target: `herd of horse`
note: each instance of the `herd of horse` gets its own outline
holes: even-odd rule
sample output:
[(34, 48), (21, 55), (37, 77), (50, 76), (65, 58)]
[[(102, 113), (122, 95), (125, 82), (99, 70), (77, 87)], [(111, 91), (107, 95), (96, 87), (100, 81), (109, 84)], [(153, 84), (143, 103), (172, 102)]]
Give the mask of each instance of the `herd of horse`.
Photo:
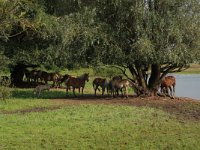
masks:
[[(115, 97), (119, 95), (119, 90), (121, 93), (122, 97), (124, 97), (128, 98), (128, 88), (130, 87), (136, 90), (135, 87), (136, 84), (130, 80), (128, 79), (123, 79), (122, 76), (115, 76), (109, 81), (107, 81), (106, 78), (95, 78), (93, 81), (94, 94), (96, 95), (96, 93), (99, 87), (101, 87), (102, 91), (102, 95), (104, 95), (105, 90), (107, 89), (107, 93), (111, 92), (110, 93), (112, 97)], [(161, 95), (162, 93), (165, 97), (167, 95), (173, 98), (174, 98), (175, 94), (175, 90), (176, 80), (174, 76), (166, 76), (161, 82), (160, 89)]]
[[(82, 94), (83, 96), (83, 93), (85, 86), (87, 80), (88, 83), (89, 79), (89, 75), (88, 73), (84, 73), (83, 75), (75, 77), (72, 76), (67, 74), (63, 75), (60, 74), (55, 72), (53, 73), (48, 73), (44, 71), (38, 70), (34, 70), (28, 71), (30, 70), (25, 70), (24, 73), (26, 82), (42, 82), (46, 85), (48, 85), (48, 81), (52, 81), (54, 83), (50, 86), (53, 87), (61, 87), (62, 83), (65, 83), (66, 88), (66, 92), (68, 95), (68, 91), (72, 89), (73, 91), (73, 95), (76, 97), (75, 89), (78, 89)], [(107, 94), (113, 96), (111, 97), (115, 97), (119, 96), (119, 92), (121, 92), (121, 96), (124, 97), (128, 98), (128, 88), (132, 88), (135, 89), (135, 83), (128, 79), (123, 79), (120, 75), (118, 76), (114, 76), (112, 79), (108, 80), (105, 78), (98, 77), (94, 79), (92, 83), (94, 91), (94, 95), (96, 96), (97, 94), (97, 90), (99, 91), (101, 90), (103, 96), (107, 91)], [(176, 80), (174, 76), (166, 76), (162, 81), (160, 87), (160, 92), (171, 97), (175, 97), (175, 90)], [(37, 86), (35, 90), (40, 92), (45, 88), (49, 89), (49, 86), (46, 87), (42, 85), (41, 86)], [(0, 77), (0, 82), (1, 82), (9, 79), (5, 76)]]
[(53, 83), (52, 87), (53, 85), (53, 87), (56, 86), (61, 86), (59, 85), (63, 82), (62, 81), (64, 82), (63, 76), (60, 74), (56, 72), (53, 72), (49, 73), (45, 71), (38, 70), (34, 70), (36, 69), (30, 71), (26, 69), (25, 68), (24, 73), (26, 81), (30, 83), (31, 82), (35, 82), (35, 83), (40, 81), (41, 82), (45, 82), (43, 83), (48, 84), (48, 81), (52, 81)]

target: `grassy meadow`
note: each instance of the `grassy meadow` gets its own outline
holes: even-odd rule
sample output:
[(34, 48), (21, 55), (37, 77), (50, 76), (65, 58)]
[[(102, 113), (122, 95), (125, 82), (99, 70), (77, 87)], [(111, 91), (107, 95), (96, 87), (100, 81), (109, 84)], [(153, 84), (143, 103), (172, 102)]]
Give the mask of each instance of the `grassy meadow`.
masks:
[(184, 74), (200, 74), (200, 64), (191, 64), (189, 68), (179, 73)]
[[(128, 150), (147, 150), (195, 150), (200, 149), (200, 145), (199, 141), (200, 137), (200, 120), (184, 120), (184, 122), (178, 120), (175, 116), (160, 109), (152, 108), (146, 106), (138, 107), (134, 106), (116, 105), (91, 104), (67, 105), (61, 102), (56, 101), (56, 99), (62, 99), (68, 101), (74, 99), (71, 91), (68, 97), (66, 94), (65, 89), (54, 89), (44, 92), (40, 98), (36, 98), (33, 93), (33, 89), (20, 89), (16, 88), (11, 89), (12, 95), (7, 101), (0, 100), (0, 150), (19, 150), (37, 150), (44, 149), (55, 150), (59, 149), (80, 150), (96, 149), (109, 150), (117, 149)], [(92, 85), (92, 81), (93, 77), (91, 77), (89, 83), (86, 84), (85, 91), (86, 94), (93, 94)], [(89, 72), (93, 74), (90, 68), (89, 70), (81, 70), (67, 73), (74, 75), (79, 75), (84, 72)]]

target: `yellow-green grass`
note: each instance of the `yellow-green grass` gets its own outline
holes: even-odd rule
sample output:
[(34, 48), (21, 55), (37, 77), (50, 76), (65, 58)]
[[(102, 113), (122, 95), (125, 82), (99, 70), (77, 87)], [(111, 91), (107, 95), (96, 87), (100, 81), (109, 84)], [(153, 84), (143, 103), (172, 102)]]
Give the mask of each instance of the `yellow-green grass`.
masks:
[(170, 149), (182, 150), (195, 149), (193, 150), (200, 149), (199, 139), (200, 137), (200, 123), (186, 122), (184, 124), (179, 122), (173, 117), (163, 111), (145, 107), (116, 106), (100, 105), (79, 105), (75, 106), (66, 106), (61, 109), (52, 111), (22, 114), (14, 114), (10, 115), (0, 114), (0, 149), (19, 149), (23, 150), (27, 149), (32, 150), (46, 149), (50, 150), (61, 149), (79, 149), (83, 150), (94, 149), (103, 149), (107, 150), (120, 149), (129, 150), (147, 149), (151, 150)]
[(179, 73), (182, 74), (200, 74), (200, 64), (191, 64), (189, 68)]

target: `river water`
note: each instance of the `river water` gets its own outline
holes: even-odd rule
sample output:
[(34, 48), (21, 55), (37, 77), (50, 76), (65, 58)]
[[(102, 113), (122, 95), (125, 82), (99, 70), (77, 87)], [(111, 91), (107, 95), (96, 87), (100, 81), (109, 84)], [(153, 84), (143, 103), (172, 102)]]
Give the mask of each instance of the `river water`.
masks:
[(175, 92), (176, 96), (181, 97), (187, 97), (196, 99), (200, 100), (200, 74), (189, 74), (191, 75), (183, 74), (174, 74), (172, 75), (176, 77), (176, 90)]

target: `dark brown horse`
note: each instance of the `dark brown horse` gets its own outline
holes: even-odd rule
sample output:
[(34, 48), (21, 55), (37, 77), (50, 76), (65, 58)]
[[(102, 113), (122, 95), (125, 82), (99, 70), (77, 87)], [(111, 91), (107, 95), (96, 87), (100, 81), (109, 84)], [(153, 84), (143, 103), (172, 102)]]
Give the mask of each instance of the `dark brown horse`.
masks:
[(24, 72), (25, 77), (27, 82), (38, 82), (39, 78), (40, 80), (41, 82), (42, 80), (42, 75), (43, 71), (34, 69), (30, 71), (27, 69), (25, 69)]
[(107, 88), (108, 82), (107, 83), (106, 78), (95, 78), (93, 81), (93, 88), (96, 96), (96, 92), (98, 88), (99, 91), (98, 87), (101, 87), (102, 89), (102, 94), (103, 96), (106, 88)]
[(176, 96), (175, 95), (175, 90), (176, 80), (174, 76), (169, 76), (165, 77), (162, 81), (161, 84), (160, 88), (161, 86), (161, 93), (166, 94), (167, 93), (172, 97)]
[(56, 83), (56, 86), (58, 86), (58, 82), (60, 79), (60, 74), (58, 73), (48, 73), (44, 71), (43, 70), (41, 77), (43, 81), (44, 79), (45, 84), (48, 84), (48, 81), (53, 81), (53, 83), (52, 87), (54, 87)]
[(60, 77), (58, 81), (59, 87), (60, 87), (63, 82), (67, 82), (66, 81), (70, 76), (71, 78), (71, 75), (65, 74), (64, 76), (60, 76)]
[(90, 74), (86, 73), (82, 75), (75, 78), (76, 77), (70, 77), (66, 80), (65, 85), (66, 83), (66, 91), (68, 94), (68, 89), (69, 91), (70, 87), (72, 87), (74, 96), (76, 97), (75, 90), (77, 87), (79, 90), (79, 94), (80, 92), (81, 87), (82, 89), (82, 94), (83, 96), (83, 92), (85, 85), (85, 81), (87, 81), (88, 83), (89, 79), (89, 75)]

